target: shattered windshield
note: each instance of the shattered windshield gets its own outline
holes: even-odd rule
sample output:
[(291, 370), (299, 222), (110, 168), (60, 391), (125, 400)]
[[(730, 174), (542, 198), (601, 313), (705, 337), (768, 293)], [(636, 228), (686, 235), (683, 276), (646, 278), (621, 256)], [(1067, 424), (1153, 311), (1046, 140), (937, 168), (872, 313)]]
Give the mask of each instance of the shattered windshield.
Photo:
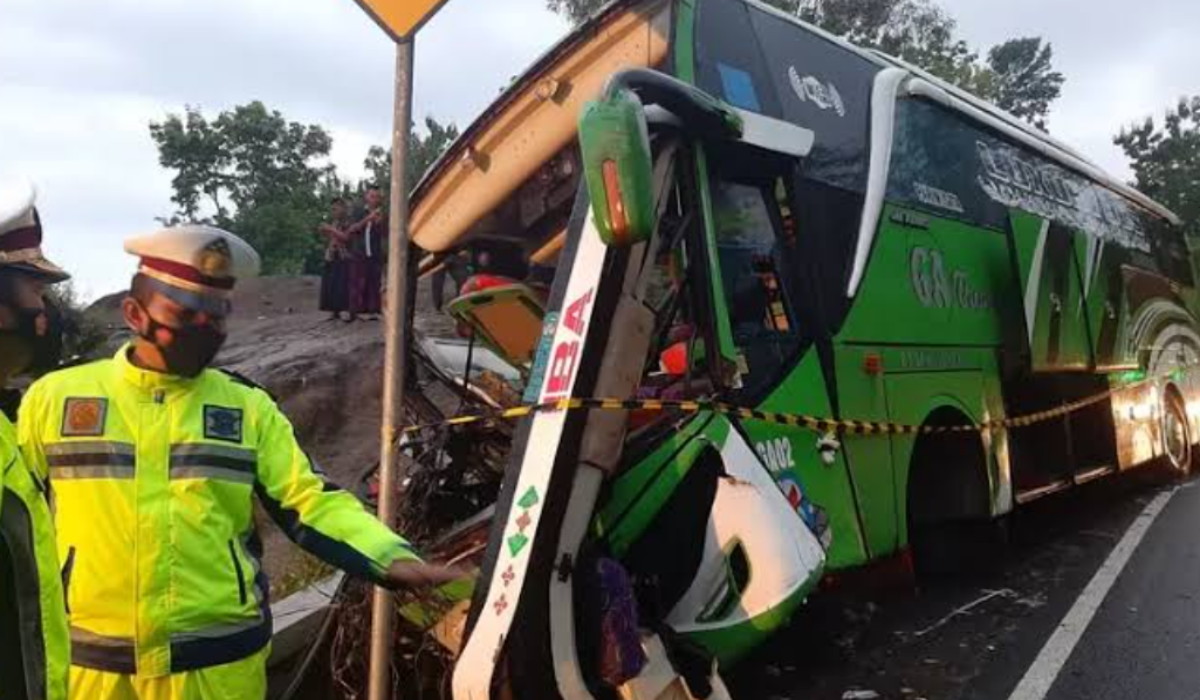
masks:
[(489, 372), (504, 379), (514, 391), (522, 391), (524, 387), (521, 375), (513, 366), (502, 359), (493, 351), (477, 343), (473, 349), (469, 341), (453, 339), (430, 339), (425, 342), (426, 350), (432, 359), (444, 372), (457, 380), (461, 381), (470, 357), (470, 381), (476, 384), (484, 372)]

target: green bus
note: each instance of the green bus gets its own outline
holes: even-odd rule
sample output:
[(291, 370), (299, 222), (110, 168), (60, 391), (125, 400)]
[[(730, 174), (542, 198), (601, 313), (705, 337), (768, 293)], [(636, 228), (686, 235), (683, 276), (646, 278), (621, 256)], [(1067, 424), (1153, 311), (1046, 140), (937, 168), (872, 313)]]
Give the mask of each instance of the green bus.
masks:
[[(849, 44), (753, 0), (633, 0), (611, 4), (542, 57), (470, 127), (416, 188), (412, 224), (428, 272), (468, 247), (515, 251), (448, 308), (520, 372), (528, 404), (587, 397), (639, 400), (610, 410), (546, 411), (522, 420), (515, 438), (463, 632), (453, 683), (456, 700), (492, 698), (688, 697), (724, 693), (718, 674), (778, 630), (827, 574), (894, 557), (925, 573), (962, 563), (978, 553), (999, 519), (1021, 504), (1080, 483), (1155, 461), (1187, 473), (1199, 427), (1197, 380), (1186, 370), (1200, 354), (1189, 254), (1177, 217), (1056, 139), (909, 65)], [(816, 431), (794, 416), (828, 418)]]

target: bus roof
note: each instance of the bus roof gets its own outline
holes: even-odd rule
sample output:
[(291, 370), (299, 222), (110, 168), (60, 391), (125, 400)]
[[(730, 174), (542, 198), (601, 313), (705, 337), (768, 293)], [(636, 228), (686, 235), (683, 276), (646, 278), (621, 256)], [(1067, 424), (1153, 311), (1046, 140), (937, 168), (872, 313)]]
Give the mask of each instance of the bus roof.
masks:
[[(427, 251), (438, 252), (454, 248), (471, 234), (473, 225), (511, 195), (545, 163), (573, 141), (576, 117), (583, 102), (598, 95), (608, 77), (621, 68), (657, 66), (666, 60), (671, 34), (670, 9), (675, 0), (615, 0), (575, 29), (533, 63), (462, 134), (425, 174), (413, 192), (412, 240)], [(958, 112), (964, 118), (1013, 137), (1041, 155), (1100, 184), (1161, 218), (1179, 225), (1180, 220), (1173, 212), (1109, 173), (1075, 149), (1008, 112), (895, 57), (862, 48), (758, 0), (740, 0), (746, 4), (780, 18), (808, 32), (816, 34), (880, 68), (897, 67), (937, 88), (943, 105)]]
[(476, 221), (483, 218), (575, 139), (578, 113), (585, 102), (599, 95), (610, 75), (624, 68), (658, 66), (667, 56), (670, 35), (669, 12), (672, 0), (617, 0), (577, 28), (536, 61), (474, 121), (428, 171), (413, 191), (412, 240), (427, 251), (440, 252), (461, 244)]
[(938, 88), (949, 97), (944, 106), (954, 109), (967, 119), (989, 128), (1006, 127), (1005, 131), (1017, 131), (1017, 137), (1028, 147), (1037, 150), (1039, 154), (1102, 185), (1152, 213), (1179, 226), (1181, 219), (1169, 209), (1111, 174), (1089, 158), (1069, 145), (1026, 121), (975, 95), (901, 59), (877, 50), (867, 50), (759, 0), (741, 0), (755, 8), (774, 15), (803, 29), (819, 35), (882, 67), (898, 67)]

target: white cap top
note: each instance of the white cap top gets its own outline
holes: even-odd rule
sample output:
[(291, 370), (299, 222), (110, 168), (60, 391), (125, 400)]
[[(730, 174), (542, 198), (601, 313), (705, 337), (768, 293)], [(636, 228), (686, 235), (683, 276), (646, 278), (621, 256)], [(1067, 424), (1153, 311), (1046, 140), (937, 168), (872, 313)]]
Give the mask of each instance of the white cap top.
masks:
[(22, 178), (0, 180), (0, 267), (18, 269), (51, 282), (60, 282), (70, 278), (67, 273), (44, 256), (41, 248), (43, 231), (35, 205), (36, 199), (36, 189), (29, 180)]
[(125, 251), (142, 259), (142, 267), (166, 273), (194, 285), (224, 287), (231, 286), (230, 280), (251, 278), (258, 275), (261, 265), (259, 254), (246, 242), (231, 232), (207, 225), (184, 225), (161, 229), (152, 233), (127, 239), (124, 245)]
[(34, 207), (36, 200), (36, 188), (27, 178), (0, 178), (0, 235), (16, 229), (34, 225)]

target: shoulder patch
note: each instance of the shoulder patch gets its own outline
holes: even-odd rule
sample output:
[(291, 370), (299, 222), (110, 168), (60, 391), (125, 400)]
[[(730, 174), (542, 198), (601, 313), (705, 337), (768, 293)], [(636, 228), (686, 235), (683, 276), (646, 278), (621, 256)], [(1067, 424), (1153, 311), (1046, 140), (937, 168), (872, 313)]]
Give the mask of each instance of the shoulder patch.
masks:
[(98, 437), (104, 435), (108, 402), (107, 398), (93, 397), (69, 397), (65, 400), (60, 435), (64, 437)]
[(204, 437), (228, 442), (241, 443), (243, 431), (243, 411), (238, 408), (233, 408), (210, 405), (205, 405), (203, 410), (204, 420)]

